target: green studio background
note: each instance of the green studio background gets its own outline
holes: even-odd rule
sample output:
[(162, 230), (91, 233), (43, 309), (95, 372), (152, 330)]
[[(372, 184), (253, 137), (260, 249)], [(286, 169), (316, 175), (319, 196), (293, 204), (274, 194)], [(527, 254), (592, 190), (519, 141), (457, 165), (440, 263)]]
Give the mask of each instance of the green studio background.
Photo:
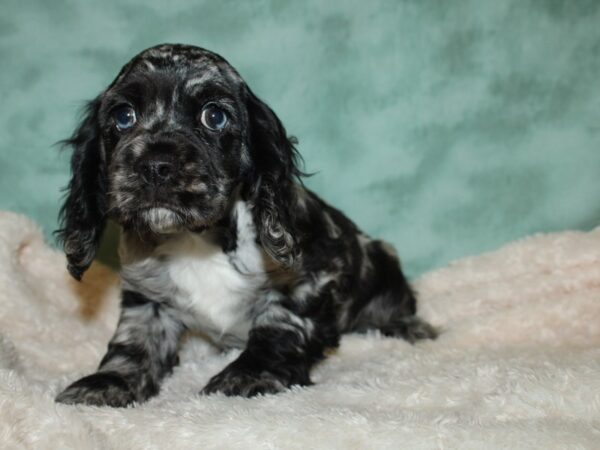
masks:
[(203, 46), (224, 55), (240, 72), (255, 92), (274, 108), (291, 134), (298, 136), (308, 172), (318, 172), (306, 184), (352, 217), (365, 230), (397, 245), (409, 274), (414, 276), (461, 256), (485, 251), (530, 233), (568, 229), (589, 229), (600, 223), (600, 2), (595, 0), (429, 1), (425, 0), (281, 1), (173, 0), (169, 2), (141, 0), (98, 1), (52, 0), (1, 0), (0, 17), (0, 208), (24, 213), (39, 222), (51, 242), (63, 188), (68, 180), (68, 152), (61, 153), (52, 144), (72, 133), (82, 102), (95, 96), (113, 79), (120, 67), (138, 51), (160, 42), (183, 42)]

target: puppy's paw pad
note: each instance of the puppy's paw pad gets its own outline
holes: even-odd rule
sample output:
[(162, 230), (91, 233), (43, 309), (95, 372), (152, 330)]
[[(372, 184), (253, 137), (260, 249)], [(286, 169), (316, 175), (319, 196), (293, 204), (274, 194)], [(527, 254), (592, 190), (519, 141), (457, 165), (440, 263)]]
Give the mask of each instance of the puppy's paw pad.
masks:
[(133, 403), (136, 399), (134, 394), (125, 380), (118, 374), (107, 372), (100, 372), (85, 377), (72, 384), (68, 387), (56, 397), (55, 401), (59, 403), (68, 404), (82, 404), (98, 406), (124, 407)]

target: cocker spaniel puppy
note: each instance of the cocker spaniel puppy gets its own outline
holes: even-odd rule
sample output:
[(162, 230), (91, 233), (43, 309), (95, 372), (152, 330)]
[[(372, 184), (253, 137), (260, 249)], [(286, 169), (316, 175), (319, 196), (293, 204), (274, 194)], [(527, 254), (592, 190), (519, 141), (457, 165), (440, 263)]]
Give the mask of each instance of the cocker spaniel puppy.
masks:
[(254, 95), (236, 71), (220, 56), (195, 46), (161, 45), (143, 51), (125, 65), (111, 85), (89, 104), (85, 118), (67, 143), (74, 149), (71, 163), (72, 177), (61, 213), (62, 227), (58, 232), (64, 244), (70, 273), (79, 280), (92, 261), (107, 218), (121, 225), (122, 307), (117, 329), (96, 372), (73, 383), (57, 396), (58, 403), (121, 406), (144, 401), (159, 392), (160, 383), (178, 362), (178, 347), (185, 331), (200, 331), (221, 348), (244, 348), (238, 358), (210, 380), (201, 393), (248, 396), (279, 392), (293, 385), (310, 385), (310, 367), (323, 358), (325, 349), (338, 346), (341, 333), (380, 330), (386, 336), (399, 336), (411, 342), (437, 336), (434, 329), (416, 316), (416, 298), (401, 271), (397, 255), (390, 245), (365, 235), (349, 219), (302, 185), (296, 149), (275, 113)]

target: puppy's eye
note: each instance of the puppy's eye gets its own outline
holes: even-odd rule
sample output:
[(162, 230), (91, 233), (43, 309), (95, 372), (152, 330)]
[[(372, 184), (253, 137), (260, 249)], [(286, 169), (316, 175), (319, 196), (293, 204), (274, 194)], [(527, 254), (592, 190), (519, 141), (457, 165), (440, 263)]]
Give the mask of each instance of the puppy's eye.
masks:
[(129, 106), (121, 106), (114, 111), (113, 116), (116, 126), (119, 131), (123, 131), (128, 129), (132, 127), (136, 122), (136, 116), (135, 112), (133, 108)]
[(201, 122), (203, 126), (212, 130), (217, 131), (224, 129), (228, 122), (228, 117), (226, 113), (214, 103), (205, 105), (201, 113)]

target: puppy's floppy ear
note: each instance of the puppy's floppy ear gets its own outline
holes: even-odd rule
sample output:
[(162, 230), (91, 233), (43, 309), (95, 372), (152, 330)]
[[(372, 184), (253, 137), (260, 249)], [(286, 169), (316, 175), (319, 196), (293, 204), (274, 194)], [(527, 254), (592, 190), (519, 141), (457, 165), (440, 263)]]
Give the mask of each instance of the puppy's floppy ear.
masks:
[(71, 159), (71, 178), (66, 190), (67, 194), (59, 215), (59, 219), (61, 227), (56, 233), (64, 248), (68, 262), (68, 270), (73, 277), (79, 280), (92, 262), (103, 230), (105, 225), (107, 180), (106, 175), (106, 163), (101, 144), (98, 116), (100, 105), (99, 97), (88, 104), (83, 119), (78, 127), (70, 138), (62, 142), (63, 146), (72, 146), (73, 152)]
[(294, 140), (287, 137), (286, 132), (281, 122), (272, 110), (247, 88), (247, 108), (250, 126), (249, 134), (250, 136), (249, 149), (254, 165), (251, 181), (250, 190), (253, 203), (253, 214), (260, 242), (269, 255), (285, 266), (291, 267), (299, 255), (297, 243), (299, 237), (296, 220), (297, 193), (294, 182), (299, 181), (302, 174), (298, 167), (299, 156), (294, 146)]

